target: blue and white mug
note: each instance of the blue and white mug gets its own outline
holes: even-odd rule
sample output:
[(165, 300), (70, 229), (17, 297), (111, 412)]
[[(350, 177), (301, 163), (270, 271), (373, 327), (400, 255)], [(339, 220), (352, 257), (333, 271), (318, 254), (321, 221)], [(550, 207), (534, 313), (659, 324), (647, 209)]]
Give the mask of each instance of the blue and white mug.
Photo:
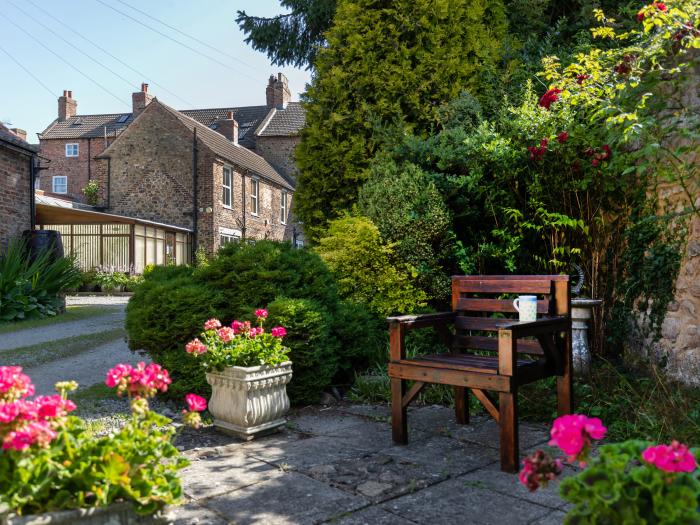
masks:
[(533, 295), (522, 295), (513, 301), (514, 308), (519, 312), (519, 322), (531, 322), (536, 320), (537, 316), (537, 296)]

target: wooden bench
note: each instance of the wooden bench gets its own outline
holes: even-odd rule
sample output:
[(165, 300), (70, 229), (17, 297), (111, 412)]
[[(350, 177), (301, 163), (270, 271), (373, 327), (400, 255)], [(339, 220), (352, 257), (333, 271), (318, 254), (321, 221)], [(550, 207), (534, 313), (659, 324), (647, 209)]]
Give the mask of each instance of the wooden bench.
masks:
[[(519, 466), (517, 394), (519, 386), (551, 376), (557, 376), (558, 414), (567, 414), (572, 412), (572, 396), (570, 290), (569, 276), (555, 275), (521, 276), (455, 276), (452, 280), (452, 312), (388, 317), (390, 333), (390, 358), (388, 373), (391, 379), (392, 401), (392, 439), (399, 444), (407, 444), (407, 407), (427, 383), (454, 385), (456, 418), (458, 423), (465, 424), (469, 422), (469, 394), (470, 390), (500, 426), (500, 447), (501, 471), (516, 472)], [(433, 326), (448, 345), (450, 352), (406, 358), (404, 339), (407, 330)], [(518, 294), (537, 295), (538, 320), (520, 324), (512, 300)], [(488, 392), (498, 392), (498, 402)], [(413, 384), (408, 388), (407, 381)]]

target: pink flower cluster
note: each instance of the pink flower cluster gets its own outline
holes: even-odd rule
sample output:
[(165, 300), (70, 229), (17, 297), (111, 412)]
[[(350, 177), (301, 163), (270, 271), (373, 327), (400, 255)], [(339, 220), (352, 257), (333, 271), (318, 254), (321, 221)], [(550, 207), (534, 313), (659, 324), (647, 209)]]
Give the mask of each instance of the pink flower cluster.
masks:
[(168, 371), (155, 363), (151, 363), (147, 365), (143, 362), (139, 362), (136, 367), (126, 364), (118, 364), (107, 372), (105, 383), (109, 388), (116, 388), (119, 396), (126, 392), (129, 397), (141, 398), (142, 397), (147, 398), (155, 396), (157, 392), (165, 392), (171, 382)]
[(567, 455), (567, 460), (571, 462), (578, 459), (580, 466), (585, 466), (585, 459), (590, 449), (591, 439), (599, 440), (604, 438), (607, 429), (599, 418), (590, 418), (584, 415), (576, 414), (559, 416), (554, 422), (550, 433), (551, 437), (549, 444), (557, 446)]
[(28, 376), (22, 373), (22, 367), (0, 367), (0, 438), (3, 450), (13, 450), (22, 451), (35, 444), (43, 447), (48, 445), (56, 436), (55, 426), (58, 421), (76, 408), (75, 404), (59, 395), (39, 396), (32, 400), (26, 398), (35, 392), (34, 386)]
[(531, 491), (535, 491), (541, 486), (546, 486), (549, 482), (554, 480), (562, 471), (562, 464), (561, 460), (552, 458), (541, 450), (537, 450), (536, 452), (526, 458), (523, 462), (523, 467), (519, 474), (519, 481)]
[(222, 326), (220, 321), (217, 319), (213, 318), (208, 320), (204, 323), (204, 329), (207, 330), (214, 330), (219, 328)]
[(254, 313), (257, 319), (259, 320), (263, 320), (267, 318), (268, 316), (268, 311), (265, 309), (256, 309)]
[(187, 425), (194, 428), (198, 428), (201, 426), (202, 422), (199, 412), (206, 410), (207, 406), (206, 399), (193, 393), (190, 393), (185, 396), (185, 400), (189, 410), (183, 410), (183, 422)]
[(278, 326), (271, 329), (271, 335), (275, 337), (282, 338), (286, 336), (286, 330), (284, 327)]
[(200, 355), (207, 352), (207, 346), (202, 343), (198, 338), (196, 338), (186, 344), (185, 349), (187, 353), (191, 354)]
[(642, 454), (642, 459), (661, 470), (671, 473), (684, 472), (692, 472), (696, 469), (697, 465), (696, 459), (687, 446), (674, 440), (670, 445), (662, 445), (651, 446), (644, 450)]

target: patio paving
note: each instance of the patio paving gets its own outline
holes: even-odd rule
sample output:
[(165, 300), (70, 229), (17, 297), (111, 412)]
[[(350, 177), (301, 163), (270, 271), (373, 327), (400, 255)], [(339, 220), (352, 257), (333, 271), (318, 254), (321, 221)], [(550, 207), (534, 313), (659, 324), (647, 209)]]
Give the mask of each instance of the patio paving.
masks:
[[(341, 405), (327, 408), (311, 407), (291, 412), (287, 427), (281, 432), (246, 443), (214, 431), (211, 427), (198, 431), (186, 430), (178, 443), (192, 462), (182, 473), (186, 504), (171, 511), (176, 524), (263, 524), (278, 525), (331, 523), (340, 525), (463, 524), (503, 525), (563, 523), (565, 503), (558, 497), (556, 484), (532, 494), (519, 484), (516, 475), (501, 473), (498, 464), (498, 428), (488, 417), (474, 417), (468, 426), (457, 425), (452, 410), (436, 406), (414, 407), (409, 410), (409, 446), (397, 446), (392, 443), (388, 406)], [(544, 426), (521, 422), (521, 445), (523, 453), (546, 444), (548, 433)], [(203, 432), (204, 441), (217, 446), (190, 448), (200, 441), (191, 432)]]

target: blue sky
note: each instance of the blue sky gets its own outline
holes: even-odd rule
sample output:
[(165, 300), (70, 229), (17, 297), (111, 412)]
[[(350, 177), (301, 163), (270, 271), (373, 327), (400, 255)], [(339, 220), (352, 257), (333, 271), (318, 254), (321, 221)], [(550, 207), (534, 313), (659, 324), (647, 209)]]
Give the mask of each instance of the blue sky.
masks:
[[(0, 0), (0, 121), (27, 130), (29, 142), (37, 142), (36, 133), (42, 131), (57, 115), (57, 97), (68, 88), (78, 102), (78, 114), (118, 113), (130, 111), (131, 93), (150, 80), (150, 92), (166, 103), (178, 109), (231, 106), (257, 105), (265, 103), (265, 89), (269, 75), (281, 71), (288, 77), (293, 100), (297, 100), (310, 78), (308, 71), (288, 67), (280, 69), (271, 65), (264, 53), (257, 52), (244, 43), (242, 33), (235, 22), (236, 10), (241, 9), (260, 16), (273, 16), (282, 12), (277, 0)], [(106, 4), (203, 53), (198, 54), (114, 11)], [(132, 9), (130, 5), (217, 49), (212, 49), (175, 31)], [(81, 34), (131, 67), (127, 67), (83, 39)], [(7, 52), (40, 80), (36, 81), (2, 51)], [(66, 41), (83, 50), (83, 55)]]

